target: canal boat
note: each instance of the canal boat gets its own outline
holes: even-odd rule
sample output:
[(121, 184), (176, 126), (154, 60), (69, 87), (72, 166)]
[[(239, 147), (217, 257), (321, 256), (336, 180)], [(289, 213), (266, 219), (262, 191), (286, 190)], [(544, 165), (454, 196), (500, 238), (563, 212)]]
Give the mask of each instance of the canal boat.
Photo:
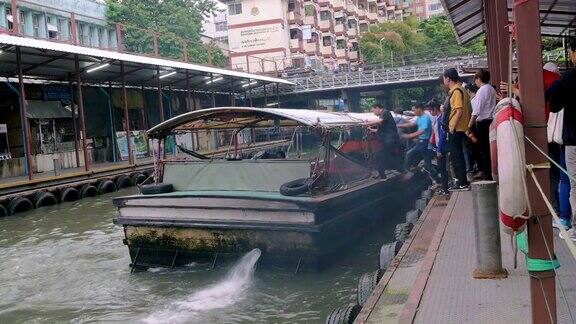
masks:
[[(206, 131), (215, 132), (232, 131), (229, 153), (222, 158), (208, 158), (185, 148), (188, 158), (157, 159), (155, 174), (155, 184), (142, 187), (142, 193), (113, 199), (119, 211), (113, 222), (124, 227), (125, 243), (129, 248), (133, 268), (155, 265), (174, 266), (185, 264), (198, 259), (209, 258), (215, 262), (225, 257), (241, 254), (256, 248), (262, 251), (262, 262), (290, 266), (296, 269), (307, 268), (318, 269), (359, 239), (383, 219), (412, 200), (429, 183), (423, 173), (413, 172), (403, 174), (390, 170), (384, 178), (376, 176), (371, 167), (371, 152), (374, 148), (363, 126), (378, 117), (371, 114), (347, 113), (293, 109), (270, 109), (239, 107), (221, 107), (185, 113), (162, 123), (147, 131), (149, 136), (161, 142), (167, 138), (191, 132)], [(242, 131), (247, 130), (253, 134), (258, 129), (277, 131), (283, 128), (289, 135), (289, 144), (274, 153), (262, 151), (250, 156), (243, 156), (238, 139)]]

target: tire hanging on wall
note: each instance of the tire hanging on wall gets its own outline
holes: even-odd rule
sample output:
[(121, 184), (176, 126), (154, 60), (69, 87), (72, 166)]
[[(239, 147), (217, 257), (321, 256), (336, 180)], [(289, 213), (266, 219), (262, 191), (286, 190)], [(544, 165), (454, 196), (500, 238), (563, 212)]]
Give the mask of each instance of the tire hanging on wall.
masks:
[(27, 198), (23, 197), (16, 197), (11, 200), (10, 201), (7, 207), (9, 215), (13, 215), (18, 213), (27, 211), (33, 209), (33, 205), (31, 201)]
[(360, 312), (362, 308), (360, 305), (355, 305), (353, 306), (347, 306), (338, 308), (332, 311), (328, 316), (325, 323), (328, 324), (352, 324)]
[(4, 217), (9, 216), (8, 211), (4, 205), (0, 204), (0, 217)]
[(383, 244), (380, 250), (379, 259), (379, 267), (381, 270), (385, 270), (389, 267), (391, 262), (398, 253), (403, 244), (399, 241)]
[(423, 212), (427, 205), (427, 202), (425, 198), (419, 198), (421, 199), (417, 199), (415, 203), (415, 209), (419, 211), (420, 215)]
[(131, 176), (132, 185), (135, 186), (142, 184), (146, 179), (146, 177), (144, 174), (140, 173), (136, 173)]
[(376, 286), (382, 277), (385, 272), (379, 269), (373, 272), (365, 273), (361, 276), (358, 282), (357, 293), (357, 301), (358, 305), (363, 306), (368, 299), (371, 295)]
[(68, 188), (63, 189), (60, 195), (60, 201), (61, 203), (75, 201), (81, 199), (80, 194), (76, 188), (72, 187), (68, 187)]
[(127, 188), (132, 186), (132, 182), (130, 178), (127, 176), (126, 176), (122, 175), (124, 176), (120, 176), (116, 179), (115, 183), (118, 190), (120, 189)]
[(417, 221), (419, 217), (419, 213), (420, 214), (418, 210), (411, 210), (406, 213), (406, 223), (409, 223), (414, 225)]
[(173, 185), (168, 183), (161, 183), (159, 184), (153, 184), (145, 185), (141, 186), (141, 193), (145, 195), (160, 194), (173, 192), (174, 190)]
[(39, 192), (34, 195), (34, 208), (38, 208), (57, 204), (58, 202), (57, 198), (51, 193), (49, 192)]
[(102, 180), (98, 185), (98, 192), (99, 194), (103, 194), (113, 192), (117, 190), (116, 185), (110, 180)]
[(95, 186), (88, 184), (86, 184), (81, 188), (80, 193), (80, 197), (83, 198), (89, 197), (93, 197), (97, 196), (98, 192), (98, 190)]

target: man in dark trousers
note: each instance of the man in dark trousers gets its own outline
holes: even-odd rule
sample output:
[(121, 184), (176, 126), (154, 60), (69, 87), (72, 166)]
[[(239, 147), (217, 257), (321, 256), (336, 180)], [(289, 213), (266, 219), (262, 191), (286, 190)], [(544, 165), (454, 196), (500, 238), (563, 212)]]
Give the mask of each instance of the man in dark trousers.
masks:
[(372, 108), (372, 113), (379, 117), (379, 120), (368, 124), (370, 127), (371, 132), (375, 133), (380, 144), (380, 148), (376, 154), (377, 169), (381, 178), (385, 178), (385, 170), (401, 170), (401, 165), (400, 153), (401, 148), (400, 141), (395, 121), (391, 113), (380, 104), (375, 104)]

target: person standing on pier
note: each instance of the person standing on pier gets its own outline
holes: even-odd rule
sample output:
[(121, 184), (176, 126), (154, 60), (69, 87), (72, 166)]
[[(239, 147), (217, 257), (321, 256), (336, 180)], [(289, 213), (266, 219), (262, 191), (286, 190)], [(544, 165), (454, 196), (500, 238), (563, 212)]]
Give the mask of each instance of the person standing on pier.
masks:
[(456, 69), (450, 68), (445, 71), (443, 75), (443, 83), (449, 90), (449, 104), (447, 118), (444, 119), (447, 125), (443, 125), (448, 129), (448, 140), (450, 151), (450, 158), (457, 180), (450, 188), (451, 191), (455, 191), (470, 190), (470, 185), (467, 179), (463, 145), (467, 139), (466, 133), (468, 130), (468, 126), (471, 114), (471, 105), (469, 97), (465, 90), (459, 84), (460, 79)]

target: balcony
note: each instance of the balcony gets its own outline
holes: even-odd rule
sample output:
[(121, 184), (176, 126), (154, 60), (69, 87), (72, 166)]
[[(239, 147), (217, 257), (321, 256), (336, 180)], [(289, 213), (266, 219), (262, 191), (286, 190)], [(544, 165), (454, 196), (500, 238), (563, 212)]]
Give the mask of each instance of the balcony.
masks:
[(289, 12), (288, 15), (289, 24), (302, 24), (303, 22), (302, 16), (300, 12), (298, 11), (291, 11), (293, 12)]
[(334, 10), (340, 10), (344, 9), (346, 4), (345, 5), (346, 0), (332, 0), (332, 5)]
[(347, 52), (346, 49), (336, 49), (336, 54), (337, 58), (341, 59), (345, 59), (346, 57)]
[(347, 31), (347, 36), (350, 38), (354, 38), (356, 37), (358, 33), (357, 34), (357, 29), (355, 28), (349, 28)]
[(333, 46), (331, 45), (329, 46), (321, 46), (321, 48), (320, 50), (323, 57), (334, 57), (335, 55), (335, 51)]
[(358, 60), (358, 51), (355, 51), (351, 50), (348, 52), (348, 56), (349, 60)]
[(302, 39), (290, 39), (290, 46), (291, 52), (303, 52), (304, 50), (303, 43)]
[(358, 10), (357, 6), (355, 4), (349, 3), (348, 3), (346, 7), (346, 12), (347, 10), (348, 15), (356, 15)]
[(368, 12), (367, 15), (368, 19), (370, 22), (374, 22), (378, 21), (378, 13), (376, 12)]
[(304, 24), (307, 25), (318, 26), (318, 21), (316, 16), (305, 16), (304, 19)]
[(367, 13), (365, 9), (358, 8), (357, 11), (357, 12), (359, 19), (366, 19), (367, 17)]
[(344, 24), (336, 24), (334, 27), (334, 31), (336, 35), (342, 35), (346, 31), (345, 26)]
[(303, 47), (306, 54), (318, 54), (319, 52), (319, 46), (318, 42), (304, 42)]
[(319, 29), (324, 32), (331, 31), (335, 30), (332, 22), (332, 19), (329, 20), (320, 20), (319, 23)]

